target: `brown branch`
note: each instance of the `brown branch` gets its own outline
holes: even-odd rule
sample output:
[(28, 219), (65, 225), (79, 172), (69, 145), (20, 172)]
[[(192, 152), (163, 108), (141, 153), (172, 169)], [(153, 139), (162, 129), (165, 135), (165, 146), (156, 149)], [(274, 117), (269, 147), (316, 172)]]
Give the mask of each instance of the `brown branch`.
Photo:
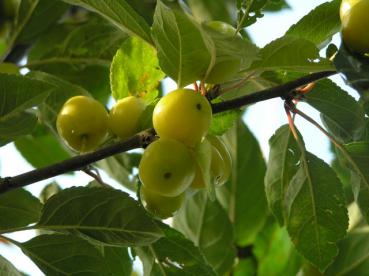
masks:
[(300, 78), (290, 82), (288, 82), (279, 86), (266, 89), (253, 94), (247, 95), (238, 98), (218, 103), (212, 105), (213, 113), (217, 113), (232, 109), (239, 108), (246, 105), (266, 100), (273, 98), (280, 97), (284, 98), (290, 95), (293, 90), (298, 88), (301, 86), (306, 85), (317, 80), (328, 77), (337, 73), (336, 71), (323, 71), (321, 72), (313, 73)]
[(152, 128), (139, 133), (126, 140), (114, 144), (90, 153), (77, 156), (43, 168), (37, 169), (12, 177), (4, 178), (0, 180), (0, 194), (10, 190), (21, 187), (65, 173), (82, 169), (88, 165), (113, 155), (133, 149), (147, 146), (155, 137), (155, 132)]
[[(128, 139), (87, 154), (77, 156), (58, 163), (53, 164), (43, 168), (37, 169), (12, 177), (0, 178), (0, 194), (10, 190), (29, 185), (33, 183), (53, 177), (64, 173), (83, 169), (90, 164), (98, 161), (113, 155), (137, 148), (143, 147), (144, 148), (155, 139), (155, 131), (152, 129), (147, 129), (135, 135)], [(235, 99), (214, 104), (212, 106), (213, 113), (219, 113), (224, 111), (241, 107), (245, 105), (278, 97), (285, 98), (289, 96), (293, 97), (294, 90), (302, 86), (337, 73), (334, 71), (326, 71), (322, 72), (314, 73), (284, 84)]]

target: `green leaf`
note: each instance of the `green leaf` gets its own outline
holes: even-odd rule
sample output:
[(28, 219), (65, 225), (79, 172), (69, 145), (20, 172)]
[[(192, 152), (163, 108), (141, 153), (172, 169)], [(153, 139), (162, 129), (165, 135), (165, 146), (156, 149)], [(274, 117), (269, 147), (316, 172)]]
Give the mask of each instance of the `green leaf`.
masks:
[(160, 80), (164, 78), (165, 74), (160, 69), (155, 49), (139, 38), (129, 38), (117, 52), (113, 59), (110, 71), (110, 80), (113, 97), (117, 100), (129, 96), (141, 96), (156, 89)]
[(290, 181), (297, 171), (297, 164), (300, 158), (301, 153), (288, 125), (284, 125), (278, 129), (269, 141), (270, 149), (269, 158), (265, 180), (265, 185), (266, 195), (270, 210), (277, 219), (280, 225), (284, 225), (285, 217), (285, 194)]
[(264, 7), (263, 9), (266, 11), (271, 12), (278, 12), (284, 9), (291, 9), (290, 5), (285, 1), (287, 0), (270, 0)]
[(88, 92), (81, 87), (74, 85), (55, 76), (46, 73), (33, 71), (27, 75), (34, 80), (38, 80), (42, 81), (47, 84), (51, 87), (50, 92), (45, 102), (39, 107), (40, 115), (40, 120), (47, 125), (50, 129), (56, 129), (55, 124), (58, 113), (63, 105), (67, 100), (73, 96), (80, 95), (89, 95)]
[(235, 125), (235, 124), (242, 114), (243, 113), (239, 110), (231, 110), (219, 113), (213, 115), (212, 118), (211, 124), (209, 130), (209, 134), (216, 135), (221, 135), (223, 134)]
[(329, 42), (334, 34), (340, 31), (341, 27), (341, 23), (339, 15), (339, 9), (341, 2), (340, 0), (336, 0), (324, 3), (323, 3), (301, 19), (298, 23), (292, 25), (286, 33), (288, 35), (305, 39), (310, 41), (317, 45), (318, 48), (320, 49), (326, 46)]
[(198, 276), (196, 275), (212, 276), (217, 275), (207, 263), (199, 250), (192, 242), (188, 240), (180, 233), (166, 225), (158, 222), (159, 225), (165, 236), (148, 247), (135, 248), (136, 251), (143, 263), (144, 275), (159, 275), (163, 276), (168, 275), (189, 275)]
[(19, 188), (2, 194), (0, 194), (0, 231), (4, 233), (13, 229), (24, 227), (32, 223), (37, 222), (40, 216), (41, 212), (42, 205), (38, 199), (33, 196), (28, 191)]
[(77, 65), (97, 65), (109, 67), (112, 58), (123, 42), (127, 39), (127, 35), (105, 20), (97, 16), (89, 15), (88, 21), (81, 23), (69, 23), (59, 24), (39, 37), (38, 41), (34, 44), (30, 51), (28, 63), (33, 68), (37, 68), (43, 64), (58, 63), (67, 63)]
[(80, 6), (89, 10), (97, 13), (105, 18), (115, 25), (120, 29), (125, 32), (131, 35), (135, 35), (141, 38), (150, 43), (152, 42), (150, 35), (150, 28), (146, 22), (131, 6), (127, 1), (123, 0), (108, 0), (104, 1), (96, 0), (62, 0), (71, 4)]
[(330, 80), (327, 79), (317, 82), (314, 88), (308, 93), (304, 97), (307, 103), (314, 107), (316, 109), (321, 112), (322, 121), (331, 133), (342, 142), (349, 142), (355, 140), (360, 137), (364, 126), (364, 112), (362, 106), (351, 96), (337, 85)]
[(29, 43), (33, 41), (41, 34), (57, 22), (66, 11), (70, 7), (58, 0), (38, 0), (37, 5), (33, 11), (32, 9), (32, 14), (27, 23), (22, 30), (17, 39), (17, 43), (24, 44)]
[(106, 274), (111, 275), (127, 276), (131, 276), (132, 270), (132, 262), (133, 262), (129, 255), (128, 250), (128, 248), (122, 247), (116, 247), (107, 246), (103, 247), (103, 254), (104, 260), (106, 264), (107, 269)]
[(324, 275), (330, 276), (337, 275), (348, 275), (363, 276), (367, 274), (369, 267), (369, 233), (368, 228), (364, 228), (350, 233), (339, 243), (339, 253), (334, 262), (328, 268)]
[(70, 82), (81, 86), (90, 92), (94, 97), (105, 103), (110, 95), (109, 70), (112, 58), (123, 42), (128, 36), (110, 24), (110, 23), (98, 16), (89, 15), (88, 21), (84, 23), (72, 24), (69, 22), (57, 25), (49, 31), (40, 36), (38, 40), (32, 47), (28, 56), (27, 69), (42, 71), (59, 77)]
[(272, 219), (269, 219), (263, 229), (256, 238), (253, 248), (253, 252), (258, 261), (258, 271), (257, 275), (261, 276), (282, 275), (297, 275), (303, 261), (302, 257), (298, 254), (289, 238), (287, 230), (278, 226)]
[(36, 168), (40, 168), (51, 164), (59, 162), (66, 159), (70, 157), (70, 154), (62, 147), (60, 143), (53, 134), (49, 133), (45, 128), (38, 127), (35, 132), (31, 135), (26, 136), (16, 140), (15, 145), (17, 149), (22, 155), (32, 166)]
[(5, 74), (0, 74), (0, 96), (1, 100), (0, 113), (0, 122), (3, 122), (7, 120), (20, 112), (38, 105), (42, 103), (49, 94), (51, 87), (45, 83), (22, 76)]
[(11, 263), (6, 259), (0, 255), (0, 275), (13, 276), (21, 276), (22, 274), (14, 267), (12, 263)]
[(84, 274), (100, 276), (101, 275), (109, 275), (106, 271), (104, 260), (98, 249), (88, 242), (87, 241), (72, 235), (64, 235), (55, 234), (51, 235), (40, 235), (24, 243), (19, 245), (24, 253), (47, 275), (71, 275)]
[(306, 152), (302, 156), (299, 169), (289, 184), (286, 194), (286, 209), (287, 219), (286, 223), (289, 234), (297, 250), (308, 260), (316, 266), (323, 272), (333, 260), (338, 253), (338, 249), (336, 243), (345, 236), (348, 225), (348, 217), (342, 185), (333, 170), (323, 161), (310, 153)]
[(319, 51), (315, 45), (311, 42), (302, 38), (300, 38), (289, 36), (284, 36), (284, 37), (274, 40), (259, 51), (260, 60), (255, 61), (248, 70), (268, 71), (277, 70), (281, 70), (303, 72), (309, 73), (319, 71), (334, 69), (329, 61), (319, 57)]
[(338, 72), (342, 73), (347, 84), (351, 86), (358, 91), (361, 95), (365, 95), (369, 90), (369, 57), (354, 53), (345, 47), (343, 43), (342, 43), (340, 48), (333, 61), (336, 68)]
[(218, 0), (186, 0), (187, 3), (191, 10), (193, 15), (199, 22), (206, 21), (217, 20), (229, 23), (232, 23), (232, 19), (235, 6), (230, 1)]
[(207, 25), (209, 23), (203, 23), (202, 28), (213, 41), (215, 49), (215, 62), (204, 82), (213, 83), (223, 83), (232, 80), (237, 79), (237, 74), (238, 72), (248, 68), (252, 63), (254, 61), (258, 59), (258, 48), (248, 40), (244, 39), (240, 36), (235, 35), (236, 28), (234, 32), (227, 30), (222, 32), (215, 28)]
[(234, 224), (236, 245), (243, 246), (251, 244), (262, 227), (265, 221), (268, 209), (264, 188), (264, 179), (266, 170), (266, 166), (258, 142), (244, 123), (240, 122), (232, 133), (233, 136), (229, 138), (230, 142), (230, 147), (234, 162), (232, 175), (230, 181), (223, 186), (217, 189), (218, 197), (223, 206), (227, 208), (231, 220)]
[(205, 77), (209, 67), (213, 62), (212, 60), (215, 54), (211, 40), (202, 31), (198, 23), (189, 15), (175, 7), (172, 9), (165, 5), (160, 1), (158, 1), (154, 17), (154, 21), (152, 29), (152, 34), (158, 53), (159, 62), (161, 67), (164, 72), (177, 82), (178, 86), (182, 87), (195, 81)]
[(0, 61), (2, 61), (6, 58), (6, 54), (9, 54), (10, 49), (13, 45), (19, 33), (27, 22), (33, 11), (33, 10), (37, 4), (36, 0), (14, 0), (10, 2), (14, 6), (15, 12), (15, 17), (9, 20), (3, 20), (0, 29), (1, 36), (0, 39)]
[(199, 191), (188, 199), (185, 205), (174, 218), (174, 224), (176, 228), (186, 235), (203, 253), (207, 261), (219, 275), (224, 275), (233, 266), (236, 255), (236, 251), (233, 242), (233, 227), (225, 211), (217, 201), (212, 201), (209, 199), (206, 191)]
[(24, 112), (21, 112), (9, 117), (4, 121), (0, 121), (0, 146), (4, 145), (7, 143), (15, 140), (21, 136), (28, 134), (36, 127), (37, 122), (37, 118), (35, 115)]
[(102, 188), (92, 188), (76, 187), (61, 191), (47, 201), (43, 210), (42, 215), (37, 227), (43, 229), (75, 231), (79, 232), (90, 238), (109, 245), (130, 246), (137, 246), (151, 244), (163, 235), (152, 219), (147, 216), (143, 208), (134, 200), (125, 193), (117, 190)]
[(356, 142), (345, 145), (345, 148), (350, 156), (351, 160), (346, 159), (346, 163), (351, 170), (352, 170), (351, 181), (355, 198), (365, 219), (369, 222), (369, 169), (368, 171), (369, 163), (369, 142)]

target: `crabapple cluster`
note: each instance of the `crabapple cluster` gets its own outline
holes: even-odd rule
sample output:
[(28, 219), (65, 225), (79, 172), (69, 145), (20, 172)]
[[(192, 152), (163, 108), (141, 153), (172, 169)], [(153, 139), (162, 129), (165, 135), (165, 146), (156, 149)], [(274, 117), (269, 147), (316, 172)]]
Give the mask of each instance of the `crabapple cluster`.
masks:
[(75, 96), (66, 101), (58, 114), (56, 124), (58, 133), (73, 150), (83, 153), (92, 151), (102, 144), (108, 135), (109, 131), (120, 138), (125, 139), (137, 133), (139, 129), (139, 119), (145, 108), (145, 104), (143, 100), (134, 96), (130, 96), (118, 101), (114, 107), (108, 113), (103, 105), (93, 98), (85, 96)]
[[(152, 115), (153, 126), (159, 138), (153, 142), (145, 149), (139, 165), (139, 177), (142, 183), (140, 190), (140, 198), (147, 211), (161, 219), (171, 217), (183, 204), (187, 189), (199, 189), (206, 188), (212, 180), (217, 185), (223, 185), (229, 178), (232, 167), (232, 159), (228, 149), (222, 138), (207, 134), (212, 118), (212, 112), (210, 104), (206, 98), (199, 93), (189, 89), (177, 89), (162, 97), (156, 105)], [(56, 124), (58, 133), (69, 146), (76, 151), (82, 153), (93, 151), (102, 144), (110, 132), (121, 139), (129, 138), (140, 130), (139, 125), (140, 118), (146, 108), (146, 104), (142, 99), (131, 96), (119, 100), (109, 113), (101, 103), (91, 97), (83, 96), (75, 96), (65, 102), (57, 117)]]
[(206, 188), (207, 176), (212, 175), (215, 182), (220, 185), (225, 183), (229, 176), (231, 169), (231, 157), (224, 143), (216, 136), (206, 136), (211, 123), (212, 113), (210, 104), (206, 98), (193, 90), (187, 89), (177, 89), (164, 96), (155, 107), (153, 114), (153, 126), (159, 138), (147, 147), (142, 157), (139, 167), (139, 176), (142, 183), (140, 194), (145, 208), (155, 216), (162, 219), (170, 217), (181, 207), (184, 200), (186, 190)]

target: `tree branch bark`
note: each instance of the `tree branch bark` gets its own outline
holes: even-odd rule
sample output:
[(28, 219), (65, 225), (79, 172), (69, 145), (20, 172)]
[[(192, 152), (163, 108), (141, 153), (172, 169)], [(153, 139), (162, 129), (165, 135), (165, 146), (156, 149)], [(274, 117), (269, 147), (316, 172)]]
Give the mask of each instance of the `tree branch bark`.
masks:
[[(147, 129), (137, 134), (126, 140), (118, 142), (114, 144), (93, 152), (71, 158), (58, 163), (53, 164), (43, 168), (37, 169), (12, 177), (0, 178), (0, 193), (2, 193), (18, 188), (68, 172), (82, 169), (88, 165), (113, 155), (131, 150), (137, 148), (144, 148), (154, 140), (156, 134), (154, 129)], [(218, 103), (212, 105), (212, 109), (214, 114), (244, 106), (250, 104), (278, 97), (286, 98), (293, 95), (294, 90), (302, 86), (337, 73), (336, 71), (325, 71), (311, 74), (273, 88), (266, 89), (253, 94)]]
[(280, 97), (284, 98), (290, 95), (292, 91), (301, 86), (306, 85), (317, 80), (328, 77), (337, 73), (336, 71), (323, 71), (321, 72), (313, 73), (309, 75), (304, 76), (300, 78), (286, 83), (279, 86), (266, 89), (252, 94), (226, 101), (214, 104), (212, 106), (213, 113), (217, 113), (232, 109), (239, 108), (246, 105), (266, 100), (273, 98)]

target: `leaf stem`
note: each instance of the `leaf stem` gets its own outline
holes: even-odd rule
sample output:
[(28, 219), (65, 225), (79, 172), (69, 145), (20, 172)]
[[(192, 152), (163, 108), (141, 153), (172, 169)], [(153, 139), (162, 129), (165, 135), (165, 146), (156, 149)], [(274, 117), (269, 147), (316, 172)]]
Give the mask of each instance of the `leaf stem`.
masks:
[(335, 145), (335, 147), (339, 149), (347, 160), (351, 165), (358, 175), (363, 179), (365, 179), (365, 178), (361, 171), (356, 164), (356, 162), (354, 161), (349, 153), (341, 143), (339, 142), (328, 132), (317, 122), (312, 118), (303, 112), (297, 109), (294, 105), (290, 105), (291, 111), (292, 112), (300, 116), (306, 120), (319, 129), (322, 133), (326, 135), (331, 142)]
[(218, 103), (213, 104), (212, 107), (213, 113), (217, 113), (232, 109), (239, 108), (246, 105), (278, 97), (286, 98), (287, 96), (291, 96), (295, 89), (301, 86), (306, 85), (317, 80), (328, 77), (337, 73), (336, 71), (321, 71), (323, 72), (318, 72), (307, 75), (300, 78), (272, 88), (265, 89), (261, 91), (230, 100)]
[(102, 179), (97, 170), (96, 169), (96, 173), (92, 171), (91, 166), (87, 166), (86, 168), (81, 169), (81, 171), (82, 171), (91, 177), (96, 180), (96, 182), (100, 184), (103, 188), (104, 187), (110, 188), (110, 185), (106, 184)]

